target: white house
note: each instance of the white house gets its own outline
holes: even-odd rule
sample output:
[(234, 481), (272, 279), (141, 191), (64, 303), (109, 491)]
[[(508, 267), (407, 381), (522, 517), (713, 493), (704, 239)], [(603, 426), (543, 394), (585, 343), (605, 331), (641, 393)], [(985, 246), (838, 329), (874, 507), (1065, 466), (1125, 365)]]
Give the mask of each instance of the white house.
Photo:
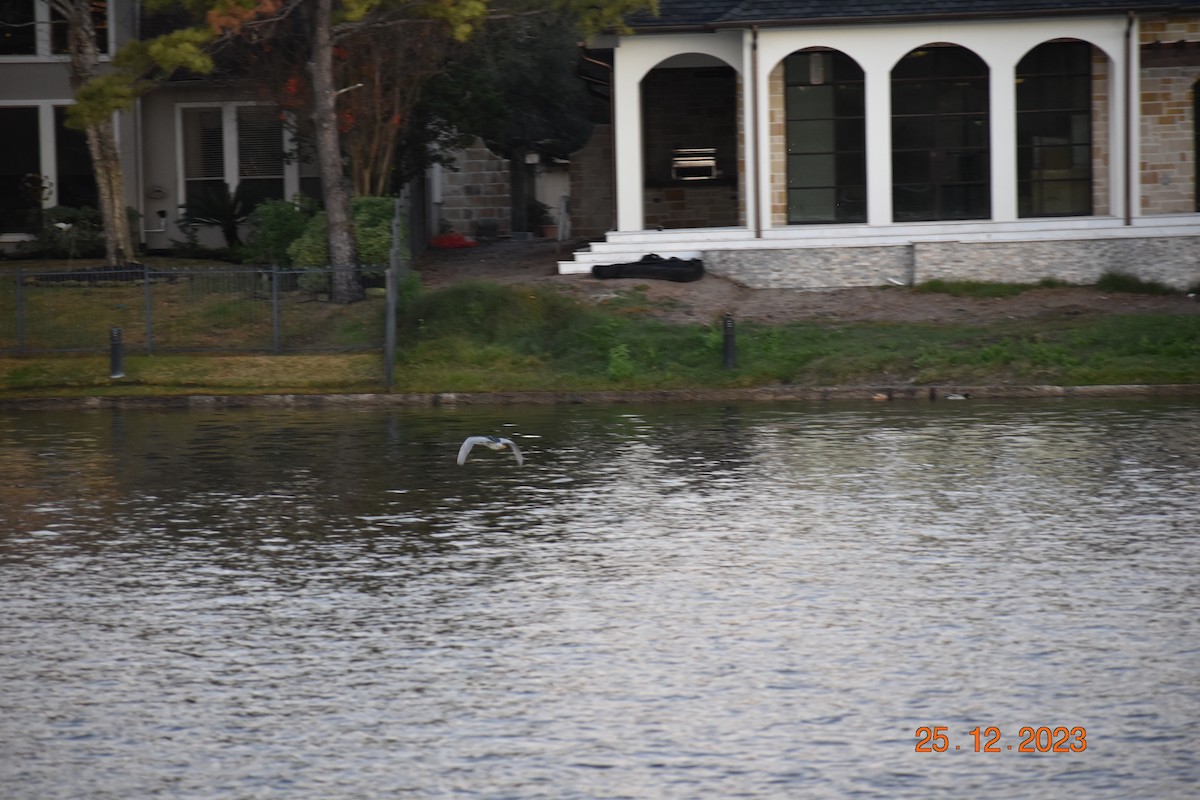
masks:
[(611, 146), (615, 197), (612, 230), (559, 267), (561, 273), (586, 272), (594, 265), (634, 260), (649, 253), (703, 259), (708, 269), (754, 286), (811, 288), (950, 278), (1033, 282), (1045, 276), (1086, 283), (1113, 269), (1183, 287), (1200, 282), (1200, 196), (1197, 191), (1196, 85), (1200, 77), (1200, 3), (1021, 0), (798, 1), (660, 0), (660, 15), (635, 19), (632, 34), (598, 38), (591, 57), (611, 64), (612, 122)]

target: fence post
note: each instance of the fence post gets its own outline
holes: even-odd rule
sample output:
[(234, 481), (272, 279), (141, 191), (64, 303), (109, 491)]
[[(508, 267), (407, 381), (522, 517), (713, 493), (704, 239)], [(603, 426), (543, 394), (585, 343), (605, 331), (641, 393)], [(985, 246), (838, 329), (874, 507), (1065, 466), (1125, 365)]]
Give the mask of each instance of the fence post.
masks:
[(118, 327), (114, 327), (110, 329), (110, 379), (118, 379), (124, 377), (124, 351), (122, 337), (122, 329)]
[(18, 267), (16, 273), (16, 289), (15, 293), (16, 305), (16, 327), (17, 345), (18, 353), (24, 354), (26, 345), (25, 336), (25, 318), (24, 295), (23, 288), (24, 284), (23, 269)]
[(726, 312), (723, 317), (722, 323), (723, 331), (723, 364), (725, 369), (732, 369), (736, 367), (736, 344), (734, 322), (732, 315)]
[(143, 264), (144, 304), (146, 351), (147, 355), (153, 355), (153, 328), (152, 305), (152, 293), (150, 277), (150, 269), (147, 265)]
[(272, 264), (271, 271), (272, 299), (272, 319), (273, 341), (273, 351), (277, 356), (281, 351), (281, 319), (280, 296), (280, 276), (277, 264)]

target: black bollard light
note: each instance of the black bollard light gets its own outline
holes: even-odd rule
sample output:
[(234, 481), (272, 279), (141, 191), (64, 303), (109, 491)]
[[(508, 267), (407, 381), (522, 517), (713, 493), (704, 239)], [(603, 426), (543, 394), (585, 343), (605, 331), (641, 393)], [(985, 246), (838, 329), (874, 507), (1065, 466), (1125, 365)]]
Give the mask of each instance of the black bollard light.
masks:
[(124, 377), (124, 354), (122, 336), (122, 329), (118, 327), (110, 328), (110, 379), (116, 379)]
[(722, 319), (723, 341), (723, 365), (725, 369), (734, 369), (736, 366), (736, 343), (734, 322), (731, 314), (725, 313)]

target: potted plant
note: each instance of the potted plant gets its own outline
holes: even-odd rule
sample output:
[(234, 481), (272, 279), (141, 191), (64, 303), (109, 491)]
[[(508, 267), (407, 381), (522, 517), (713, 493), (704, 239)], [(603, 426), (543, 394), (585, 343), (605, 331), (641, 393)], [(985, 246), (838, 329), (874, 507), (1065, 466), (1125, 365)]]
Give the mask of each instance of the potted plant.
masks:
[(528, 218), (532, 229), (540, 231), (541, 236), (545, 238), (557, 239), (558, 233), (558, 226), (550, 212), (549, 206), (537, 200), (531, 200), (528, 207)]

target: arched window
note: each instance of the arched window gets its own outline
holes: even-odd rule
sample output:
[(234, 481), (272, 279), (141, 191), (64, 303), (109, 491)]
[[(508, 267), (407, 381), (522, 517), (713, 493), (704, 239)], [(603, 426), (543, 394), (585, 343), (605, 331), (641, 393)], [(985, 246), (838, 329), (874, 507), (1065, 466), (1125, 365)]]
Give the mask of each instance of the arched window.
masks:
[(802, 51), (788, 56), (784, 63), (787, 146), (787, 211), (789, 224), (805, 223), (862, 222), (866, 220), (866, 181), (864, 73), (854, 60), (837, 51)]
[(891, 85), (892, 115), (893, 204), (895, 221), (978, 219), (990, 216), (989, 115), (989, 82), (987, 66), (976, 54), (957, 46), (931, 45), (910, 52), (893, 68)]
[(1018, 209), (1020, 217), (1092, 215), (1092, 102), (1091, 45), (1081, 42), (1051, 42), (1036, 47), (1021, 60), (1016, 69)]

